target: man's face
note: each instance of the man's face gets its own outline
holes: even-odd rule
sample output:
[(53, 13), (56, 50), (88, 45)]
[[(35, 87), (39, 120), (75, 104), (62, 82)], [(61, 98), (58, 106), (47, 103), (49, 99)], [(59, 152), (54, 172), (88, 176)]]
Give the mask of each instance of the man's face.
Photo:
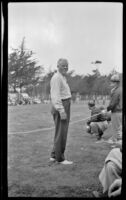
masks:
[(59, 72), (63, 75), (67, 75), (66, 74), (68, 70), (68, 65), (62, 65), (58, 66), (58, 68)]

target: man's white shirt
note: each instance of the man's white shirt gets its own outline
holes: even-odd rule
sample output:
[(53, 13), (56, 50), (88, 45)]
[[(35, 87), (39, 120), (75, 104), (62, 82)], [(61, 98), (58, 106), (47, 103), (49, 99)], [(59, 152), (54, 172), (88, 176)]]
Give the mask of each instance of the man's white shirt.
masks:
[(50, 84), (51, 90), (50, 89), (51, 96), (51, 100), (52, 104), (55, 108), (57, 110), (60, 112), (64, 112), (64, 108), (62, 102), (62, 100), (66, 99), (71, 98), (71, 94), (70, 89), (65, 76), (64, 76), (59, 72), (58, 72), (54, 74), (51, 80)]

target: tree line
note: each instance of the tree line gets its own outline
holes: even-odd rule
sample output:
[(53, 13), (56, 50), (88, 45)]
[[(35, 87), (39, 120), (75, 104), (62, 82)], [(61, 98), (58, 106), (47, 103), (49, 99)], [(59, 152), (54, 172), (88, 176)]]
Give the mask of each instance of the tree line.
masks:
[[(25, 48), (25, 38), (23, 38), (23, 39), (20, 46), (16, 49), (12, 48), (12, 50), (10, 54), (9, 52), (8, 59), (8, 88), (12, 88), (15, 93), (18, 87), (19, 89), (20, 87), (20, 92), (22, 92), (24, 87), (27, 93), (31, 96), (41, 96), (41, 98), (45, 99), (49, 99), (50, 89), (50, 82), (51, 78), (55, 72), (55, 69), (54, 71), (50, 70), (45, 75), (44, 71), (44, 67), (37, 64), (39, 62), (35, 59), (33, 59), (34, 52)], [(73, 97), (77, 94), (84, 96), (86, 95), (90, 96), (91, 95), (109, 95), (110, 91), (110, 80), (111, 76), (115, 73), (117, 73), (117, 71), (113, 69), (109, 74), (110, 75), (101, 75), (98, 69), (94, 69), (92, 74), (82, 75), (75, 74), (74, 70), (68, 72), (67, 77), (67, 78)], [(119, 75), (122, 76), (122, 74)]]

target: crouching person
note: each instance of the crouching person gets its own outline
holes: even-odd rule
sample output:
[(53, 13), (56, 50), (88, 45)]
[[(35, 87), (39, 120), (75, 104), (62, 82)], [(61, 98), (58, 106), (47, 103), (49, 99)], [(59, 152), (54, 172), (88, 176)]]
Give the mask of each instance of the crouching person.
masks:
[(87, 122), (87, 126), (86, 128), (87, 132), (91, 134), (95, 134), (97, 139), (97, 140), (101, 140), (102, 136), (104, 132), (108, 127), (109, 123), (111, 120), (111, 116), (110, 112), (105, 111), (103, 106), (99, 107), (97, 107), (95, 106), (95, 102), (92, 100), (88, 102), (89, 111), (90, 109), (91, 111), (91, 116), (88, 120)]

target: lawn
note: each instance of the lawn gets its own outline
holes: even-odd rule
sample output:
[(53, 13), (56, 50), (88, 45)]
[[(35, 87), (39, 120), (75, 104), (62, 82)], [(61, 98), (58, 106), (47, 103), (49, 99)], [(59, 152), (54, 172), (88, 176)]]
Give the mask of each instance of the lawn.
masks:
[[(83, 197), (81, 198), (89, 197), (93, 197), (92, 192), (94, 190), (102, 191), (102, 188), (98, 180), (98, 176), (103, 166), (104, 160), (111, 148), (111, 145), (107, 143), (96, 143), (96, 138), (86, 133), (85, 128), (85, 121), (81, 121), (82, 119), (86, 119), (90, 114), (86, 104), (81, 103), (79, 104), (72, 104), (71, 109), (71, 123), (70, 123), (65, 154), (66, 158), (73, 161), (73, 165), (63, 165), (49, 162), (49, 158), (53, 143), (54, 129), (53, 130), (54, 125), (52, 117), (50, 113), (50, 104), (40, 104), (30, 105), (10, 106), (8, 108), (8, 196), (11, 197)], [(111, 135), (111, 128), (110, 126), (103, 136), (107, 140)]]

